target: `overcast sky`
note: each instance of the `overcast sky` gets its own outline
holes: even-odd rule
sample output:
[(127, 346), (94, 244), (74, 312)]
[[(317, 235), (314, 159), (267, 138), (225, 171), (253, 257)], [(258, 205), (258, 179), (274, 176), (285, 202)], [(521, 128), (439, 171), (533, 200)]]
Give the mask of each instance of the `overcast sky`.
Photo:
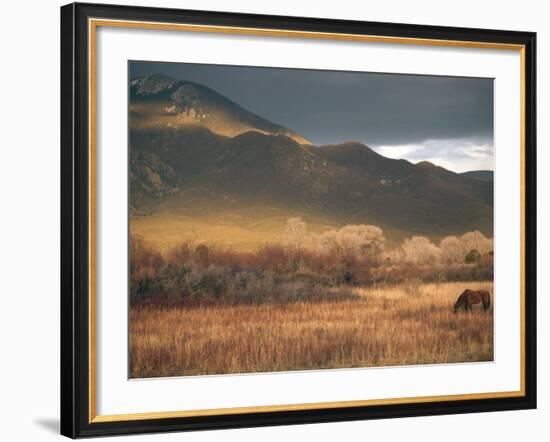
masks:
[(361, 141), (387, 157), (408, 159), (413, 162), (427, 160), (457, 172), (482, 169), (493, 169), (493, 79), (386, 74), (376, 73), (331, 71), (190, 64), (178, 63), (130, 62), (130, 74), (131, 78), (147, 74), (162, 73), (178, 79), (198, 82), (215, 90), (250, 111), (299, 133), (316, 145), (333, 144), (349, 140)]

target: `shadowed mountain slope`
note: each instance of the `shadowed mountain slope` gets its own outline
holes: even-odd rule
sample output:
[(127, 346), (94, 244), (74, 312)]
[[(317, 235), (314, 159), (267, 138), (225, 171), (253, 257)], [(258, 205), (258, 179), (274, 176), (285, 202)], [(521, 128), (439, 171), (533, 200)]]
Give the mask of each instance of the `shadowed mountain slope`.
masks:
[[(351, 142), (327, 146), (305, 145), (301, 136), (250, 113), (211, 90), (202, 86), (153, 75), (132, 81), (130, 101), (131, 115), (130, 138), (130, 208), (133, 215), (159, 213), (192, 215), (215, 214), (230, 210), (243, 216), (256, 206), (276, 208), (277, 212), (294, 216), (305, 211), (337, 224), (376, 224), (386, 229), (435, 237), (477, 229), (492, 237), (493, 220), (492, 207), (493, 185), (491, 181), (452, 172), (427, 162), (416, 164), (384, 157), (361, 143)], [(176, 110), (161, 111), (170, 101)]]
[(493, 171), (489, 170), (476, 170), (474, 171), (470, 171), (461, 173), (462, 176), (476, 179), (488, 181), (493, 182), (494, 178), (494, 174)]

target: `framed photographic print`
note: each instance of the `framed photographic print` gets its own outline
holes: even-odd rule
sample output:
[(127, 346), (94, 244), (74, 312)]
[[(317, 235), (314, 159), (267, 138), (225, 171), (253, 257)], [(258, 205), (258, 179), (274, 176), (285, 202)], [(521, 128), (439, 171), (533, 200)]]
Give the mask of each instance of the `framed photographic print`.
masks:
[(61, 351), (61, 433), (72, 437), (289, 424), (536, 408), (536, 310), (535, 33), (72, 3), (61, 8)]

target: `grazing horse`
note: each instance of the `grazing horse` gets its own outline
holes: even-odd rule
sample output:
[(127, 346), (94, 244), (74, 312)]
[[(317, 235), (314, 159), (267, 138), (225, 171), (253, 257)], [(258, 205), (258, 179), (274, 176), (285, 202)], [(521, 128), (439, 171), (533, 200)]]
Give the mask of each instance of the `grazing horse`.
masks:
[(453, 310), (455, 314), (460, 308), (466, 311), (472, 311), (472, 304), (481, 304), (484, 312), (490, 307), (490, 292), (487, 290), (474, 290), (466, 289), (458, 298), (455, 304)]

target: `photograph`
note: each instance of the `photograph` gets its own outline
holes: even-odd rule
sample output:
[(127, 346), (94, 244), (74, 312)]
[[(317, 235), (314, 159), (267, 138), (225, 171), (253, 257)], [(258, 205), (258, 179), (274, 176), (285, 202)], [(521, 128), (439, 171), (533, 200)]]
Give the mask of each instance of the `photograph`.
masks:
[(494, 139), (494, 78), (486, 78), (128, 60), (128, 378), (145, 378), (405, 366), (428, 364), (489, 363), (494, 360), (494, 212), (493, 189), (495, 162)]
[[(303, 425), (369, 421), (369, 435), (386, 437), (390, 426), (401, 439), (413, 433), (401, 418), (443, 416), (429, 425), (435, 438), (451, 426), (463, 440), (471, 431), (519, 436), (530, 413), (506, 414), (507, 427), (500, 425), (496, 411), (533, 410), (537, 405), (537, 345), (543, 341), (537, 322), (537, 253), (543, 244), (537, 234), (537, 33), (524, 19), (531, 11), (516, 10), (512, 24), (492, 6), (475, 12), (434, 13), (433, 19), (396, 10), (397, 16), (377, 15), (372, 8), (320, 10), (293, 4), (278, 10), (262, 10), (252, 3), (238, 11), (192, 8), (74, 3), (60, 7), (60, 44), (57, 70), (59, 91), (60, 125), (39, 118), (35, 137), (59, 129), (59, 198), (60, 292), (58, 369), (60, 433), (71, 438), (230, 429), (241, 439), (245, 428), (270, 440)], [(36, 231), (35, 226), (13, 237), (20, 253), (12, 260), (28, 275), (30, 262), (20, 239)], [(31, 176), (53, 169), (23, 147), (32, 164)], [(31, 186), (31, 198), (16, 198), (21, 209), (30, 205), (42, 187)], [(36, 206), (33, 215), (7, 218), (36, 224)], [(14, 75), (36, 77), (37, 69), (29, 66)], [(52, 272), (38, 265), (37, 284)], [(29, 99), (14, 107), (24, 117)], [(323, 428), (323, 441), (347, 434), (338, 430), (328, 437)], [(13, 177), (10, 189), (27, 180)], [(11, 298), (29, 299), (14, 289)], [(425, 427), (416, 432), (432, 440)]]

